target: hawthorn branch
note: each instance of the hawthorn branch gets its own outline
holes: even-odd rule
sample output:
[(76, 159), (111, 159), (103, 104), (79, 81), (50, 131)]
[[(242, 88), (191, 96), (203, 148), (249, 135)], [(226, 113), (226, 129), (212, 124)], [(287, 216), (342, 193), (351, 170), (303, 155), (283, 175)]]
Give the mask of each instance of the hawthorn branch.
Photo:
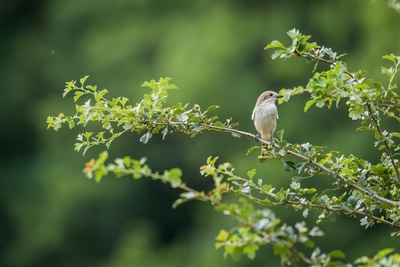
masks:
[(384, 145), (389, 156), (397, 177), (397, 178), (400, 183), (400, 175), (397, 167), (392, 153), (388, 143), (382, 132), (379, 122), (379, 120), (373, 115), (371, 103), (367, 101), (366, 105), (368, 109), (369, 114), (375, 125), (377, 131)]
[(295, 248), (295, 247), (285, 240), (280, 240), (281, 243), (285, 246), (291, 250), (294, 255), (304, 262), (310, 265), (311, 267), (313, 264), (313, 263), (310, 259), (305, 256)]
[[(310, 53), (306, 53), (303, 55), (311, 58), (315, 60), (316, 61), (321, 61), (329, 64), (333, 66), (335, 66), (336, 65), (338, 61), (334, 61), (326, 59), (325, 59), (321, 57), (316, 56)], [(346, 71), (344, 72), (348, 75), (353, 79), (355, 79), (354, 74), (353, 74), (348, 71)]]
[[(276, 148), (280, 148), (277, 144), (263, 140), (259, 138), (255, 135), (250, 133), (238, 130), (232, 128), (228, 128), (217, 126), (210, 125), (206, 124), (200, 124), (201, 127), (206, 130), (213, 130), (234, 133), (242, 136), (246, 136), (253, 139), (258, 140), (262, 143), (266, 145), (270, 145)], [(333, 177), (341, 180), (345, 180), (345, 177), (339, 175), (335, 172), (324, 166), (320, 164), (308, 157), (290, 150), (286, 150), (287, 155), (291, 155), (311, 164), (319, 168), (325, 172), (329, 175)], [(352, 183), (347, 183), (346, 185), (351, 188), (357, 190), (363, 194), (372, 198), (380, 202), (391, 205), (395, 205), (400, 203), (381, 197), (374, 192), (372, 196), (368, 191), (357, 185)], [(154, 125), (165, 125), (163, 126), (172, 125), (176, 125), (191, 126), (195, 124), (189, 124), (182, 122), (168, 122), (155, 122)]]
[[(300, 201), (295, 201), (289, 200), (284, 202), (280, 201), (276, 202), (268, 201), (268, 203), (274, 206), (284, 206), (288, 204), (292, 205), (301, 206), (305, 208), (311, 207), (317, 210), (326, 210), (332, 212), (346, 212), (353, 213), (357, 215), (365, 216), (371, 218), (376, 222), (385, 224), (391, 227), (399, 228), (400, 230), (400, 225), (397, 225), (394, 223), (378, 217), (367, 212), (355, 209), (350, 211), (349, 210), (345, 210), (339, 206), (333, 206), (329, 205), (329, 206), (314, 204), (305, 203)], [(217, 170), (218, 172), (230, 177), (233, 176), (237, 179), (245, 183), (251, 183), (253, 188), (262, 192), (267, 195), (276, 199), (276, 194), (267, 191), (250, 180), (234, 175), (230, 172), (225, 171), (221, 170)], [(265, 200), (263, 200), (248, 194), (240, 194), (260, 204), (265, 204)]]
[[(389, 147), (388, 143), (382, 133), (378, 119), (373, 115), (372, 110), (371, 103), (367, 101), (366, 100), (366, 105), (371, 117), (374, 122), (376, 126), (376, 130), (379, 134), (384, 144), (396, 174), (396, 177), (400, 183), (400, 174), (398, 169), (396, 165), (390, 148)], [(306, 53), (305, 56), (307, 56), (317, 61), (321, 61), (329, 64), (333, 66), (334, 66), (338, 63), (337, 62), (319, 57), (309, 53)], [(355, 76), (354, 75), (347, 71), (344, 72), (351, 77), (351, 78), (356, 80)], [(394, 75), (393, 75), (390, 80), (389, 87), (387, 88), (390, 88)], [(397, 68), (400, 63), (400, 60), (398, 64), (396, 64), (396, 69), (395, 73), (397, 72)]]

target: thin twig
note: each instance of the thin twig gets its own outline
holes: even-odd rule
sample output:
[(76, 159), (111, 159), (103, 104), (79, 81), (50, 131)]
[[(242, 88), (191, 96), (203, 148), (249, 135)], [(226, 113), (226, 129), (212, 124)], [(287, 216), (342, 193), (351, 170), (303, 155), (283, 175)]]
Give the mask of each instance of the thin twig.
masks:
[(370, 116), (374, 122), (375, 126), (376, 126), (376, 130), (378, 133), (385, 146), (387, 152), (389, 156), (394, 169), (396, 173), (396, 176), (399, 182), (400, 182), (400, 175), (393, 157), (391, 150), (387, 141), (383, 134), (378, 120), (373, 114), (371, 104), (368, 102), (367, 101), (366, 105), (370, 114)]
[(306, 257), (295, 248), (294, 245), (289, 244), (286, 240), (280, 240), (281, 243), (288, 248), (300, 259), (311, 266), (313, 265), (313, 263), (310, 259)]

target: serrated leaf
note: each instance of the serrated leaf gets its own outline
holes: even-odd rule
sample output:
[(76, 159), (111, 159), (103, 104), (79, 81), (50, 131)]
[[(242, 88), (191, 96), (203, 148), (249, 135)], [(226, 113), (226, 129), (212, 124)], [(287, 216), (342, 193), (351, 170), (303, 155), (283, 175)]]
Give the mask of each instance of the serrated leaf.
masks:
[(80, 82), (82, 86), (83, 86), (85, 82), (89, 76), (89, 75), (86, 76), (80, 79)]
[(109, 149), (110, 146), (113, 141), (113, 139), (110, 140), (105, 143), (106, 148)]
[(99, 92), (95, 92), (94, 94), (96, 102), (98, 102), (104, 95), (108, 93), (108, 90), (106, 89), (104, 89)]
[(174, 89), (178, 89), (178, 88), (175, 84), (171, 84), (167, 86), (166, 85), (165, 90)]
[(386, 59), (393, 62), (393, 63), (397, 63), (395, 62), (395, 58), (394, 54), (391, 53), (390, 55), (386, 55), (381, 58)]
[(88, 85), (87, 87), (86, 85), (86, 89), (88, 89), (95, 92), (97, 90), (97, 86)]
[(73, 100), (75, 101), (73, 102), (77, 102), (78, 99), (83, 95), (84, 95), (84, 92), (76, 91), (74, 94)]
[(254, 244), (250, 245), (248, 245), (244, 247), (243, 252), (245, 255), (246, 253), (249, 259), (253, 259), (255, 258), (255, 254), (257, 253), (255, 253), (259, 248), (259, 246)]
[(247, 172), (247, 176), (251, 179), (253, 178), (256, 173), (256, 169), (253, 169)]
[(83, 143), (75, 143), (74, 151), (75, 151), (79, 152), (82, 147), (83, 147)]

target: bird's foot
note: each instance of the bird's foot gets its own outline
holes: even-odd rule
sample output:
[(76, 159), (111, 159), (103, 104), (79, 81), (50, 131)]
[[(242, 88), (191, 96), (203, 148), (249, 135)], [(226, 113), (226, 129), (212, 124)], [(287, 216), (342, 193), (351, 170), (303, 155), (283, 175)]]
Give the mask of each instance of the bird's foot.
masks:
[(274, 141), (270, 141), (270, 146), (275, 147), (275, 145)]

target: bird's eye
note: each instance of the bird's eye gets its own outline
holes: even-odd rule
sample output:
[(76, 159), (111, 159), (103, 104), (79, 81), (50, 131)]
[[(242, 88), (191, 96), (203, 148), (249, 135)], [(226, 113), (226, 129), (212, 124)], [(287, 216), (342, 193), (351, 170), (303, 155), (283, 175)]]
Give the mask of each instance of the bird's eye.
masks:
[(272, 97), (273, 95), (273, 93), (269, 93), (269, 96)]

